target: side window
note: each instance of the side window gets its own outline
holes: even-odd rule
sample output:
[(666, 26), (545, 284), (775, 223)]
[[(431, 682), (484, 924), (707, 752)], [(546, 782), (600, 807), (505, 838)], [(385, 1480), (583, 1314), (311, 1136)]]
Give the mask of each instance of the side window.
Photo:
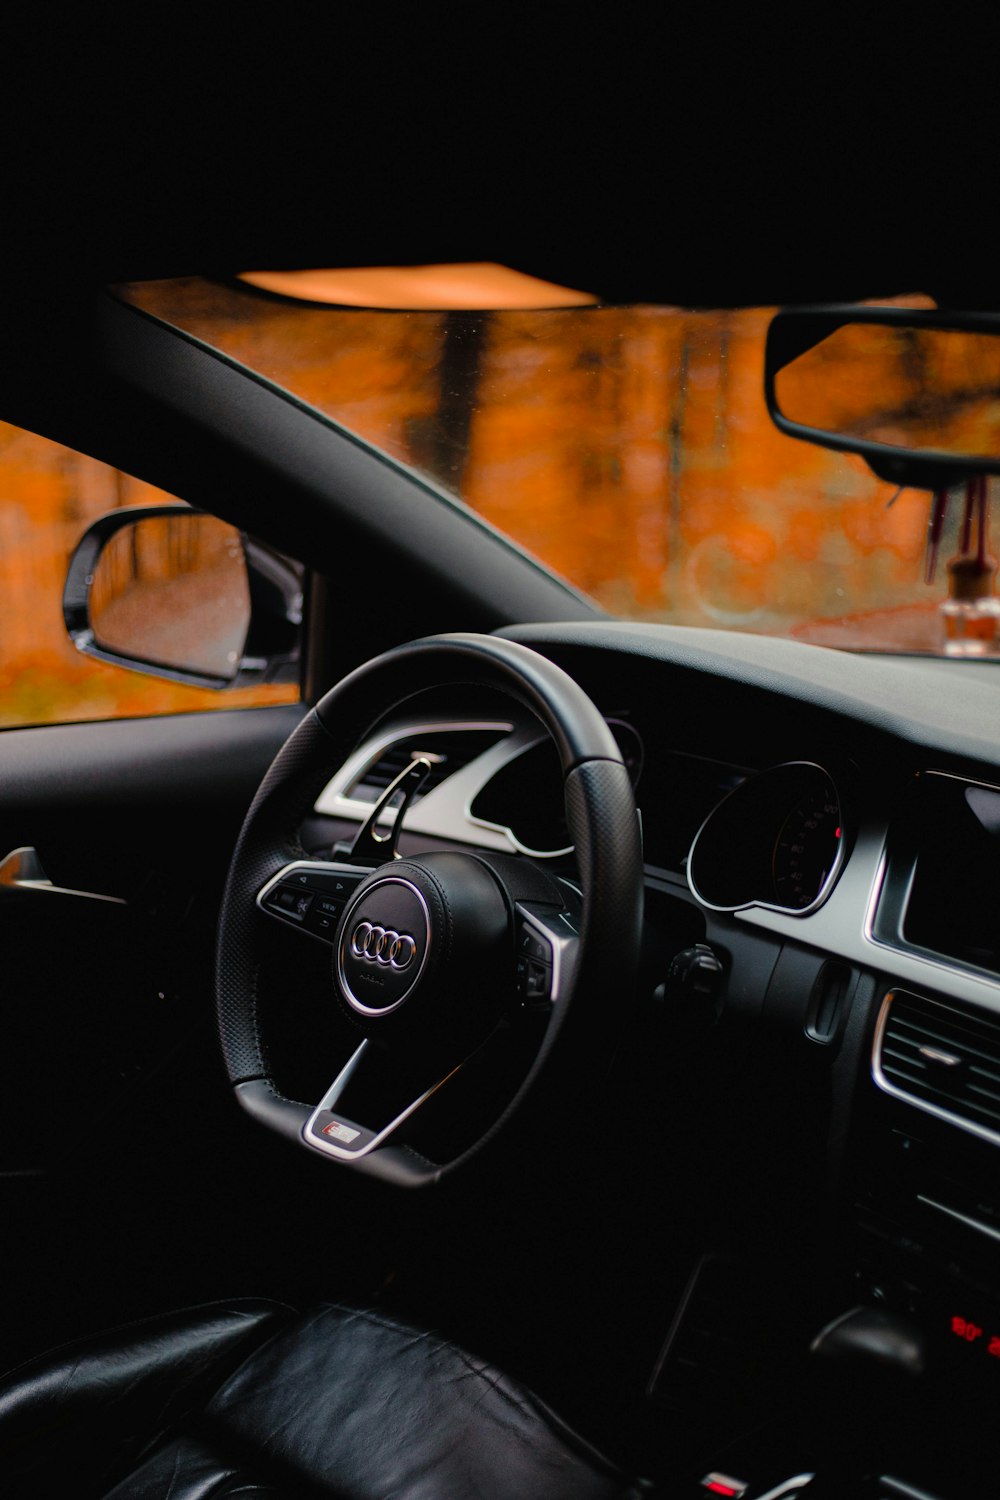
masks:
[[(84, 532), (97, 519), (124, 508), (171, 505), (196, 520), (176, 498), (93, 459), (14, 426), (0, 424), (0, 728), (285, 703), (299, 698), (296, 682), (264, 682), (218, 690), (168, 680), (92, 657), (71, 642), (62, 608), (68, 565)], [(160, 548), (157, 554), (158, 583), (169, 583), (172, 570), (184, 565), (176, 550)], [(239, 552), (239, 533), (220, 522), (210, 523), (230, 552)], [(220, 638), (233, 639), (240, 620), (222, 615), (217, 622)], [(213, 640), (192, 641), (194, 662), (214, 645)], [(183, 594), (171, 593), (171, 609)]]

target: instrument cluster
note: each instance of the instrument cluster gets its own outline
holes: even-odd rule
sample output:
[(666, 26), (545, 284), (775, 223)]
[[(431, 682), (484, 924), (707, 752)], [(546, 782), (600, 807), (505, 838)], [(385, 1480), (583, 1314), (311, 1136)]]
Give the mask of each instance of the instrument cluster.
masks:
[(844, 861), (845, 837), (839, 792), (830, 774), (811, 762), (792, 762), (775, 766), (747, 778), (712, 810), (696, 835), (688, 857), (687, 872), (690, 889), (702, 903), (717, 910), (732, 911), (755, 905), (801, 915), (816, 909), (831, 891)]

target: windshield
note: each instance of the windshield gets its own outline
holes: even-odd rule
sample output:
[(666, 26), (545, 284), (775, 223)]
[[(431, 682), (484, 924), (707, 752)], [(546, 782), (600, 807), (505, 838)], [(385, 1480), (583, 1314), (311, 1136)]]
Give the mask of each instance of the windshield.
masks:
[[(121, 296), (248, 366), (447, 491), (610, 612), (624, 618), (746, 630), (852, 649), (943, 653), (948, 560), (960, 550), (961, 505), (948, 507), (934, 580), (926, 583), (925, 556), (930, 496), (879, 482), (861, 460), (782, 435), (769, 419), (763, 396), (763, 343), (773, 309), (691, 311), (655, 306), (584, 306), (487, 312), (370, 310), (298, 301), (245, 284), (190, 279), (120, 287)], [(984, 654), (998, 654), (994, 635)]]

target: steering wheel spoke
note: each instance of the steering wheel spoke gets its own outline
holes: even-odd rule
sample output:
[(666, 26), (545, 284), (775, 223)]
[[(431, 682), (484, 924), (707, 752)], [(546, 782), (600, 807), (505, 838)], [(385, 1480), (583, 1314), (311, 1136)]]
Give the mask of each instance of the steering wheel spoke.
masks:
[(370, 867), (327, 861), (297, 861), (284, 865), (258, 892), (255, 903), (265, 915), (295, 928), (309, 936), (330, 944), (335, 942), (341, 915), (359, 883), (371, 872)]
[(401, 1067), (398, 1058), (392, 1058), (365, 1039), (351, 1056), (305, 1124), (302, 1137), (311, 1146), (343, 1161), (357, 1160), (380, 1147), (463, 1066), (462, 1062), (435, 1068), (429, 1061), (422, 1067)]

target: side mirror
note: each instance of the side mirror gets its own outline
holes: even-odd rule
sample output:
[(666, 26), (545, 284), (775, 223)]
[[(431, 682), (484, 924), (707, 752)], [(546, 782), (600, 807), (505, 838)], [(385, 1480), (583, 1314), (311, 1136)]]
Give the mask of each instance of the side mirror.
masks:
[(195, 686), (219, 689), (297, 680), (302, 612), (302, 567), (207, 513), (176, 505), (119, 509), (97, 519), (82, 536), (70, 560), (63, 598), (64, 621), (72, 643), (83, 653), (105, 662)]
[(821, 446), (860, 454), (878, 477), (896, 484), (941, 491), (975, 474), (1000, 474), (1000, 317), (996, 314), (926, 311), (892, 307), (832, 306), (789, 309), (777, 313), (769, 326), (765, 355), (765, 393), (770, 416), (781, 431)]

